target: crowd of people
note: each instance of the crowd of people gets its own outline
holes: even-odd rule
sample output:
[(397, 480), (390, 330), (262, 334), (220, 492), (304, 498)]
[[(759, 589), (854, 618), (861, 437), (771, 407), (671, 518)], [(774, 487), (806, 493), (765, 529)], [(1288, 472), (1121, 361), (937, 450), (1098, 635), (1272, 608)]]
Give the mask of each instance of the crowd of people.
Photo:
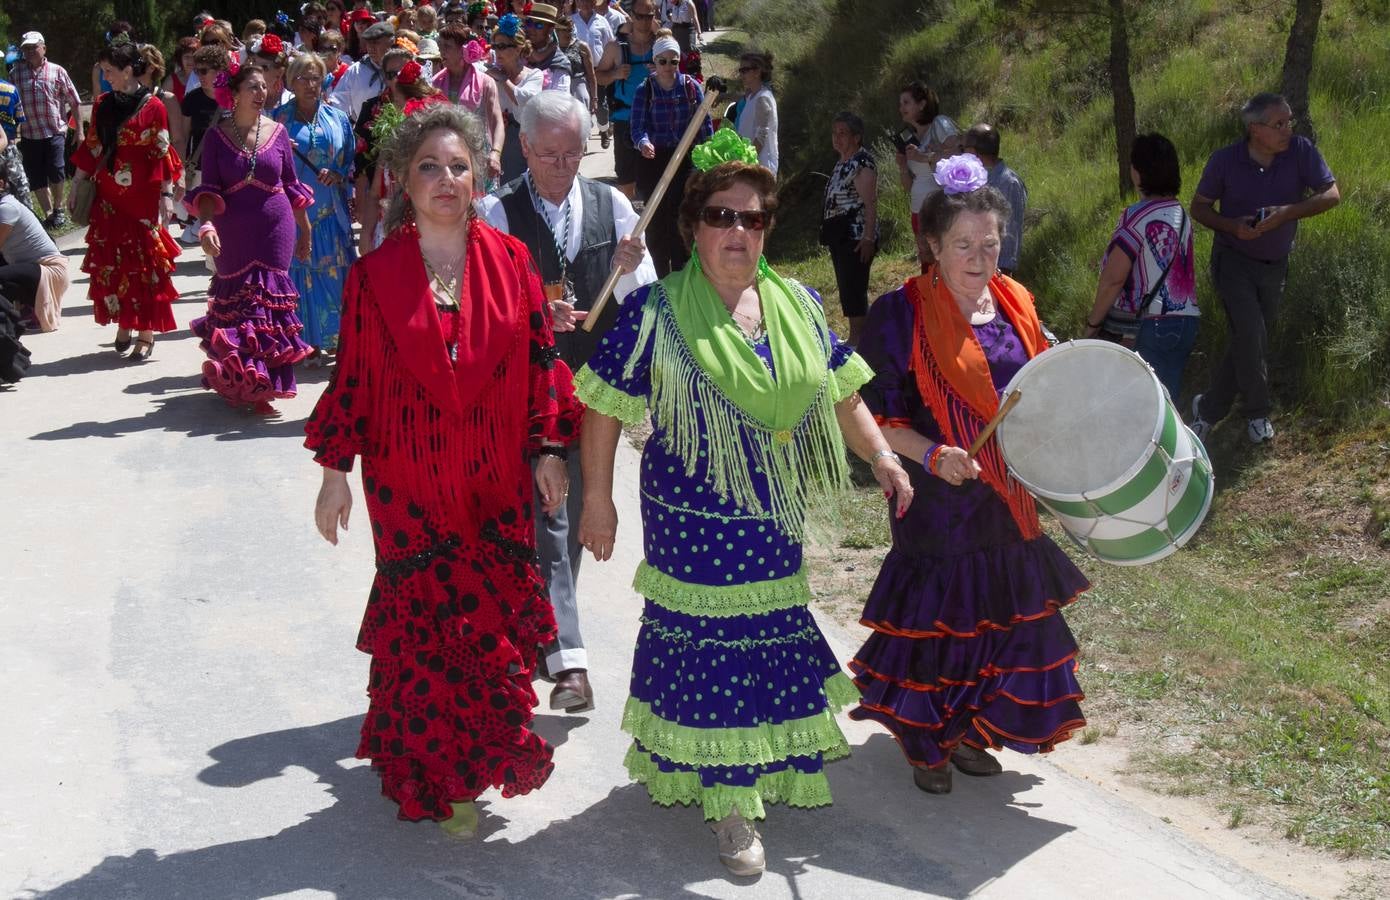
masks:
[[(989, 427), (1005, 384), (1051, 340), (1019, 279), (1027, 188), (1001, 157), (1000, 132), (984, 122), (962, 131), (921, 81), (902, 88), (896, 164), (912, 206), (922, 272), (870, 303), (870, 270), (880, 242), (878, 170), (861, 116), (845, 110), (829, 123), (837, 160), (827, 185), (822, 226), (849, 332), (832, 331), (818, 293), (767, 264), (764, 244), (777, 219), (779, 154), (771, 53), (742, 54), (737, 102), (708, 116), (697, 50), (712, 3), (610, 2), (396, 5), (387, 13), (335, 0), (305, 4), (301, 18), (233, 25), (204, 15), (166, 58), (117, 25), (91, 74), (97, 94), (68, 189), (62, 135), (81, 101), (36, 31), (23, 36), (24, 60), (0, 88), (7, 192), (0, 199), (0, 378), (23, 373), (22, 318), (55, 329), (68, 276), (49, 230), (68, 212), (88, 226), (83, 264), (96, 322), (115, 325), (115, 352), (148, 360), (157, 334), (175, 328), (173, 270), (182, 243), (200, 245), (213, 271), (205, 315), (190, 323), (203, 348), (202, 383), (231, 405), (267, 416), (296, 391), (296, 365), (332, 365), (331, 379), (306, 425), (307, 445), (323, 472), (314, 523), (334, 545), (355, 504), (348, 475), (358, 463), (377, 564), (357, 645), (372, 661), (358, 756), (370, 760), (401, 818), (435, 820), (454, 838), (476, 832), (478, 796), (495, 787), (507, 798), (542, 787), (553, 770), (551, 746), (530, 728), (537, 677), (551, 682), (549, 708), (575, 714), (595, 708), (577, 589), (583, 553), (609, 560), (618, 536), (614, 460), (623, 426), (652, 421), (639, 478), (644, 557), (633, 586), (645, 598), (621, 727), (633, 737), (624, 765), (659, 805), (699, 805), (729, 871), (750, 877), (766, 866), (758, 824), (770, 803), (816, 808), (832, 801), (823, 765), (850, 752), (834, 714), (878, 722), (898, 739), (916, 787), (936, 795), (952, 790), (952, 770), (983, 777), (1003, 770), (992, 750), (1047, 751), (1083, 726), (1074, 640), (1060, 612), (1089, 587), (1084, 575), (1042, 531), (1032, 497), (1013, 479)], [(1130, 158), (1140, 201), (1124, 210), (1106, 253), (1086, 334), (1127, 343), (1149, 362), (1175, 401), (1196, 330), (1193, 222), (1218, 232), (1212, 272), (1230, 323), (1229, 351), (1192, 410), (1200, 437), (1241, 398), (1252, 442), (1271, 438), (1265, 350), (1298, 220), (1336, 205), (1336, 182), (1312, 143), (1293, 136), (1287, 102), (1260, 94), (1244, 107), (1245, 138), (1212, 155), (1188, 213), (1181, 204), (1178, 153), (1163, 135), (1141, 135)], [(865, 461), (884, 494), (893, 538), (862, 615), (871, 633), (844, 673), (809, 610), (804, 537), (848, 483), (848, 452)], [(615, 186), (577, 174), (594, 131), (614, 147)], [(601, 304), (610, 273), (618, 273), (614, 303)], [(640, 203), (652, 222), (637, 236)]]

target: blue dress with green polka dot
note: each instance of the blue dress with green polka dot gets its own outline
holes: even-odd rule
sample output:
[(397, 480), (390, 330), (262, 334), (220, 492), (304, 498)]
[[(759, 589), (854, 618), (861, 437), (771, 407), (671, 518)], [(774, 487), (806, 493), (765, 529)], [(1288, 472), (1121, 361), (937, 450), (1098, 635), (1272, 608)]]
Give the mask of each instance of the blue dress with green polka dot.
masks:
[[(716, 494), (708, 480), (705, 443), (693, 471), (667, 447), (664, 428), (658, 423), (643, 452), (640, 474), (645, 557), (634, 584), (645, 599), (623, 727), (635, 738), (625, 760), (632, 778), (646, 784), (656, 803), (701, 803), (706, 818), (718, 820), (734, 809), (750, 818), (762, 818), (764, 801), (816, 807), (831, 802), (822, 763), (849, 752), (833, 713), (858, 697), (806, 606), (810, 598), (800, 543), (783, 533), (768, 515), (749, 511)], [(626, 298), (618, 318), (576, 380), (578, 396), (593, 409), (631, 423), (643, 418), (655, 368), (651, 338), (637, 352), (644, 304), (666, 302), (661, 292), (643, 288)], [(870, 376), (869, 370), (848, 346), (835, 339), (830, 361), (833, 376), (851, 391)], [(776, 377), (770, 347), (765, 337), (753, 347)], [(757, 491), (766, 509), (769, 493), (764, 481)]]

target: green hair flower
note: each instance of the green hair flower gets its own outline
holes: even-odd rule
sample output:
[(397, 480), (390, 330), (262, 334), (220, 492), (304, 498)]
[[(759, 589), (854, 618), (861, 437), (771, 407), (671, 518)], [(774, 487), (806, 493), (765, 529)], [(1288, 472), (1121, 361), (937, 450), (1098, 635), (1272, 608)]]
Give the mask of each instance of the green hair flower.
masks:
[(737, 161), (756, 165), (759, 161), (757, 151), (754, 145), (729, 128), (721, 128), (706, 142), (694, 148), (691, 157), (693, 165), (701, 171), (706, 171), (721, 163)]

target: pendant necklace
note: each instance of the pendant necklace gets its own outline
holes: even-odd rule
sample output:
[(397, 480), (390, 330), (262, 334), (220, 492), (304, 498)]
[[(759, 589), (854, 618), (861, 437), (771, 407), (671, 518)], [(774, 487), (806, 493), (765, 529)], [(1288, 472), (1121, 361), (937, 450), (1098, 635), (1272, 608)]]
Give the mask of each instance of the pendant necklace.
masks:
[(260, 143), (259, 139), (262, 119), (258, 112), (256, 120), (254, 137), (251, 147), (247, 147), (246, 141), (237, 125), (233, 121), (233, 128), (242, 151), (249, 155), (249, 164), (247, 173), (244, 181), (248, 183), (253, 180)]

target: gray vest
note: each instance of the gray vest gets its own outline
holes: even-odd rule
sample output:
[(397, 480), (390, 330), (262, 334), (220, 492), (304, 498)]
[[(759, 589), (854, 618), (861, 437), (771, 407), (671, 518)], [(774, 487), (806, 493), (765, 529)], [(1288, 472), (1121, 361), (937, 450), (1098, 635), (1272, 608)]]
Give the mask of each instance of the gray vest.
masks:
[[(567, 265), (566, 275), (574, 290), (579, 310), (589, 310), (611, 271), (617, 240), (615, 231), (611, 189), (603, 183), (579, 176), (579, 187), (582, 197), (583, 219), (580, 225), (580, 245), (577, 257)], [(531, 253), (545, 283), (560, 282), (562, 265), (550, 227), (536, 209), (525, 176), (510, 182), (498, 190), (497, 195), (506, 214), (509, 233), (524, 242)], [(556, 346), (565, 362), (575, 371), (588, 361), (606, 332), (616, 319), (619, 304), (610, 300), (591, 332), (578, 327), (574, 332), (555, 333)]]

